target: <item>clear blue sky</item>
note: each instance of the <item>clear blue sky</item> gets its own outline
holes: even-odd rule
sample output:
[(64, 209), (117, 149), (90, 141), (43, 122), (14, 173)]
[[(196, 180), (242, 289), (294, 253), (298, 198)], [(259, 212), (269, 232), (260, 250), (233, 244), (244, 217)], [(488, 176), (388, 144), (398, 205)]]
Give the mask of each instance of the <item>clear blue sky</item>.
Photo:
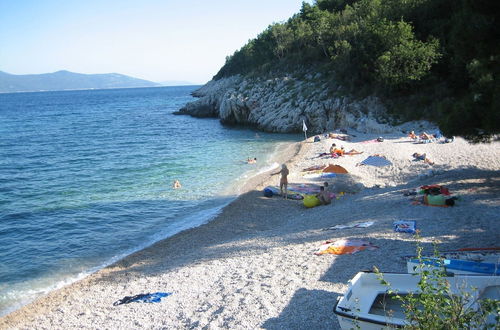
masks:
[(114, 72), (154, 81), (179, 80), (201, 83), (208, 81), (224, 63), (225, 58), (261, 32), (271, 23), (284, 21), (300, 10), (302, 0), (108, 0), (0, 0), (0, 71), (16, 74), (43, 73), (65, 70), (82, 73), (109, 73)]

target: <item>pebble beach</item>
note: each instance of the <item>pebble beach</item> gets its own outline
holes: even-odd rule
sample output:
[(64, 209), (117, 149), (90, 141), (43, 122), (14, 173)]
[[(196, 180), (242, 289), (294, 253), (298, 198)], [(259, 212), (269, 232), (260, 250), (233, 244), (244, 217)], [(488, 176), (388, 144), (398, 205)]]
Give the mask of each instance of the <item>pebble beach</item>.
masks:
[[(330, 205), (305, 208), (301, 200), (285, 199), (280, 196), (265, 197), (262, 191), (266, 186), (278, 184), (279, 177), (264, 173), (249, 181), (238, 198), (227, 206), (211, 221), (198, 227), (186, 230), (131, 255), (79, 281), (51, 293), (0, 319), (0, 329), (132, 329), (338, 329), (338, 323), (332, 309), (337, 297), (345, 292), (347, 281), (360, 271), (372, 269), (374, 265), (383, 272), (406, 272), (406, 264), (401, 257), (415, 253), (415, 235), (393, 231), (393, 222), (400, 220), (416, 221), (424, 251), (432, 253), (434, 241), (441, 251), (463, 248), (498, 247), (500, 234), (498, 227), (500, 208), (500, 141), (484, 144), (471, 144), (460, 138), (451, 143), (434, 143), (417, 144), (403, 133), (385, 134), (383, 142), (376, 142), (377, 135), (348, 132), (352, 135), (350, 142), (321, 136), (321, 141), (313, 143), (313, 136), (302, 142), (291, 144), (277, 156), (277, 163), (286, 163), (290, 171), (289, 182), (321, 185), (325, 179), (305, 179), (303, 169), (313, 166), (333, 164), (342, 165), (349, 173), (326, 179), (337, 197)], [(414, 204), (403, 192), (429, 184), (445, 185), (458, 199), (454, 207), (432, 207)], [(378, 248), (349, 255), (314, 255), (323, 242), (342, 239), (366, 240)], [(112, 304), (124, 297), (150, 292), (167, 292), (172, 294), (157, 303), (131, 303), (116, 306)], [(332, 143), (362, 152), (357, 155), (334, 158), (317, 156), (328, 151)], [(381, 155), (391, 162), (390, 166), (378, 167), (358, 164), (371, 155)], [(336, 225), (345, 225), (372, 220), (373, 225), (365, 228), (331, 229)], [(412, 159), (415, 153), (425, 153), (434, 165)]]

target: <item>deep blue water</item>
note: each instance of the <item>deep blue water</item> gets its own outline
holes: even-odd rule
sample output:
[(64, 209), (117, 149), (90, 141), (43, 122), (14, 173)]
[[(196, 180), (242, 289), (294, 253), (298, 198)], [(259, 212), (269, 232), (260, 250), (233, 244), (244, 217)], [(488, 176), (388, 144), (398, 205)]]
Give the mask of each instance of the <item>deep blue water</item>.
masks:
[[(196, 86), (28, 93), (0, 94), (0, 316), (41, 294), (78, 278), (136, 250), (175, 233), (206, 221), (237, 195), (237, 188), (247, 178), (273, 166), (272, 156), (280, 143), (299, 140), (301, 136), (258, 133), (252, 130), (223, 127), (217, 119), (199, 119), (171, 114), (193, 98), (189, 95)], [(258, 158), (258, 165), (249, 165), (241, 161), (251, 156)], [(181, 180), (182, 188), (174, 191), (171, 186), (174, 179)]]

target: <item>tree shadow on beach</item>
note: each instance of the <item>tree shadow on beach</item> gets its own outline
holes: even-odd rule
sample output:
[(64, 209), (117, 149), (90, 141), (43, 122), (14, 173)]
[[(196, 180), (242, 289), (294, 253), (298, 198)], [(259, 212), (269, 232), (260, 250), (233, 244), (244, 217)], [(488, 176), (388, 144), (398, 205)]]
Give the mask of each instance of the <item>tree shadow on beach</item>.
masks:
[[(308, 209), (303, 206), (301, 201), (286, 200), (280, 197), (265, 198), (261, 191), (254, 190), (245, 194), (223, 210), (215, 220), (194, 229), (185, 230), (168, 239), (159, 242), (116, 263), (111, 272), (115, 275), (126, 274), (131, 272), (162, 273), (190, 264), (237, 255), (248, 256), (265, 253), (271, 248), (296, 244), (317, 243), (318, 248), (323, 241), (345, 238), (368, 239), (374, 244), (382, 247), (376, 251), (362, 251), (357, 255), (333, 257), (331, 269), (320, 278), (325, 281), (346, 281), (356, 273), (356, 269), (339, 278), (338, 269), (349, 269), (349, 258), (371, 259), (362, 269), (371, 269), (373, 265), (394, 264), (393, 260), (403, 254), (412, 254), (416, 250), (411, 237), (406, 234), (391, 236), (385, 235), (392, 232), (392, 222), (396, 220), (415, 220), (424, 237), (432, 237), (442, 241), (442, 249), (466, 247), (485, 246), (497, 243), (498, 231), (494, 220), (499, 210), (498, 203), (481, 204), (482, 199), (494, 200), (498, 198), (499, 172), (477, 170), (471, 171), (450, 171), (443, 175), (394, 187), (366, 189), (357, 194), (347, 194), (329, 205)], [(455, 207), (439, 208), (412, 204), (408, 197), (403, 196), (402, 191), (410, 187), (433, 183), (447, 183), (449, 180), (452, 191), (474, 191), (472, 195), (462, 196)], [(376, 221), (372, 227), (362, 229), (328, 230), (332, 226), (356, 221)], [(399, 263), (397, 267), (380, 268), (383, 271), (404, 271), (404, 265)], [(426, 241), (423, 247), (432, 253), (432, 244)], [(477, 208), (481, 212), (471, 212), (470, 207)], [(469, 182), (468, 178), (477, 180)]]
[(289, 303), (278, 317), (269, 319), (262, 324), (262, 328), (270, 330), (279, 329), (332, 329), (340, 327), (333, 312), (333, 308), (337, 295), (327, 291), (321, 290), (308, 290), (303, 288), (296, 291)]

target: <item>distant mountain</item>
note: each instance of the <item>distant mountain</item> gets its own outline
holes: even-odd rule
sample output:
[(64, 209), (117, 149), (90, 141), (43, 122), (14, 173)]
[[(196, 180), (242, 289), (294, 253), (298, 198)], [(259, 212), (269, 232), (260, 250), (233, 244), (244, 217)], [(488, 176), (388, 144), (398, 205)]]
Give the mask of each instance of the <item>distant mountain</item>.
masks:
[(163, 81), (159, 83), (163, 86), (182, 86), (195, 85), (199, 85), (191, 82), (185, 81), (172, 80), (168, 80), (170, 81)]
[(70, 90), (83, 89), (98, 89), (121, 88), (144, 87), (152, 87), (161, 86), (160, 84), (153, 82), (115, 73), (103, 74), (81, 74), (63, 70), (52, 73), (40, 74), (14, 75), (0, 71), (0, 92), (42, 91)]

